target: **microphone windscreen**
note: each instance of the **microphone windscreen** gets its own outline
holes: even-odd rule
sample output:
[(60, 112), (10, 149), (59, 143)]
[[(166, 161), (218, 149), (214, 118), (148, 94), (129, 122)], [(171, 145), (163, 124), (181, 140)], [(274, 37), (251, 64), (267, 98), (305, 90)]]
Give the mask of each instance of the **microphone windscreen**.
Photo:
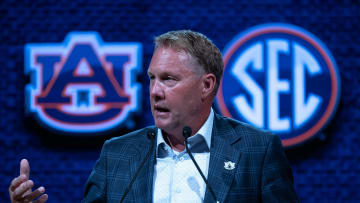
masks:
[(156, 135), (156, 133), (154, 129), (150, 129), (147, 131), (147, 135), (150, 139), (154, 139)]
[(192, 132), (192, 130), (189, 126), (185, 126), (183, 129), (183, 135), (185, 138), (186, 139), (191, 136)]

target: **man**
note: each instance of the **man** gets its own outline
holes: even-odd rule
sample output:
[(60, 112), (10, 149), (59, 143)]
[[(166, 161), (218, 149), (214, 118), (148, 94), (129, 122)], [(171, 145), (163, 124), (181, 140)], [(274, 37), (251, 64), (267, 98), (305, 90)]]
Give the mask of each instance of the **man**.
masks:
[[(104, 145), (100, 156), (86, 184), (84, 202), (118, 202), (123, 198), (125, 202), (299, 202), (293, 187), (293, 180), (292, 173), (283, 151), (280, 140), (277, 136), (259, 130), (245, 124), (216, 114), (211, 107), (214, 98), (220, 83), (223, 71), (223, 63), (220, 51), (209, 39), (202, 34), (187, 30), (167, 32), (155, 39), (155, 50), (148, 71), (150, 82), (150, 96), (151, 108), (156, 127), (152, 126), (106, 141)], [(209, 186), (206, 185), (186, 152), (183, 133), (184, 126), (189, 126), (193, 132), (188, 140), (188, 146), (205, 177), (208, 179)], [(14, 183), (9, 188), (11, 199), (21, 199), (16, 191), (19, 180)], [(156, 132), (155, 138), (148, 137), (149, 133)], [(20, 191), (31, 190), (31, 184)], [(36, 194), (41, 195), (44, 189), (39, 188)], [(48, 197), (42, 194), (40, 203)], [(131, 179), (136, 176), (132, 186)], [(143, 159), (145, 164), (139, 167)], [(138, 167), (140, 171), (136, 174)]]

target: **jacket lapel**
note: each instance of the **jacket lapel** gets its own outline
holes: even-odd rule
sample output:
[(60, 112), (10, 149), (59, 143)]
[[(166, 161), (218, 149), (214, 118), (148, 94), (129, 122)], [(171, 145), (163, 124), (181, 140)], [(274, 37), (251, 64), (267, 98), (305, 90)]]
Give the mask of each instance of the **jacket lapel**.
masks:
[[(139, 173), (129, 193), (132, 196), (131, 199), (134, 199), (135, 202), (152, 202), (153, 184), (153, 180), (154, 166), (156, 159), (155, 155), (156, 151), (156, 143), (155, 143), (150, 156)], [(130, 174), (130, 178), (134, 177), (137, 169), (140, 165), (142, 161), (146, 156), (146, 155), (151, 148), (152, 143), (157, 139), (152, 140), (148, 138), (145, 131), (145, 134), (143, 135), (144, 139), (139, 140), (136, 147), (137, 155), (130, 158), (129, 164)]]
[[(212, 138), (210, 150), (210, 157), (208, 177), (208, 181), (210, 185), (213, 189), (216, 195), (217, 201), (224, 202), (227, 194), (233, 181), (234, 176), (239, 158), (240, 158), (240, 151), (233, 148), (232, 143), (239, 139), (239, 135), (236, 134), (232, 126), (217, 114), (215, 114), (212, 134)], [(207, 187), (205, 195), (204, 202), (215, 202), (209, 189)], [(232, 167), (229, 163), (235, 163), (235, 168)], [(227, 161), (227, 166), (224, 165)]]

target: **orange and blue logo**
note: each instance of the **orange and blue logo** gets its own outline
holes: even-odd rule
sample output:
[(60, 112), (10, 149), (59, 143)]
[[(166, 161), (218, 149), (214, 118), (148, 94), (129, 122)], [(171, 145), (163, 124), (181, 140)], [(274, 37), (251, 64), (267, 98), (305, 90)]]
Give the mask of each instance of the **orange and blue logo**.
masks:
[(136, 75), (141, 72), (141, 57), (142, 47), (140, 43), (131, 43), (103, 42), (98, 32), (70, 32), (62, 43), (49, 43), (29, 44), (25, 45), (25, 74), (29, 75), (31, 81), (26, 87), (26, 110), (34, 114), (39, 121), (47, 127), (56, 131), (72, 133), (95, 133), (107, 131), (118, 127), (130, 119), (131, 114), (140, 110), (140, 99), (141, 85), (136, 82)]
[(218, 109), (226, 116), (244, 121), (260, 128), (267, 129), (281, 136), (283, 146), (288, 147), (300, 144), (316, 136), (326, 125), (330, 121), (336, 110), (340, 97), (340, 79), (336, 63), (333, 56), (327, 48), (319, 39), (309, 32), (299, 27), (293, 25), (280, 23), (271, 23), (253, 27), (235, 37), (227, 46), (223, 54), (225, 67), (224, 74), (216, 100)]

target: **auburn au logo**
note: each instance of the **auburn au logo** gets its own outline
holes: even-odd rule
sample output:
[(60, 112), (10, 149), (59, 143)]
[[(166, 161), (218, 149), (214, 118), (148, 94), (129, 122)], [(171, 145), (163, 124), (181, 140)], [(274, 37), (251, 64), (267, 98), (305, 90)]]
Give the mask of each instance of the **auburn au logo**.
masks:
[(117, 127), (130, 117), (131, 113), (139, 110), (141, 85), (136, 83), (136, 74), (141, 71), (141, 55), (142, 47), (140, 43), (104, 43), (97, 32), (73, 32), (68, 34), (63, 43), (56, 43), (26, 44), (25, 49), (25, 73), (30, 75), (31, 82), (26, 87), (26, 107), (27, 111), (34, 113), (38, 119), (47, 126), (58, 131), (78, 133), (89, 133), (106, 131)]
[(272, 131), (281, 136), (284, 147), (296, 145), (310, 139), (321, 131), (331, 118), (336, 110), (340, 95), (340, 79), (335, 61), (330, 52), (320, 40), (310, 33), (301, 28), (287, 24), (263, 24), (250, 29), (240, 34), (229, 44), (224, 52), (224, 60), (225, 68), (224, 75), (216, 101), (219, 109), (224, 115), (248, 122), (255, 126)]

